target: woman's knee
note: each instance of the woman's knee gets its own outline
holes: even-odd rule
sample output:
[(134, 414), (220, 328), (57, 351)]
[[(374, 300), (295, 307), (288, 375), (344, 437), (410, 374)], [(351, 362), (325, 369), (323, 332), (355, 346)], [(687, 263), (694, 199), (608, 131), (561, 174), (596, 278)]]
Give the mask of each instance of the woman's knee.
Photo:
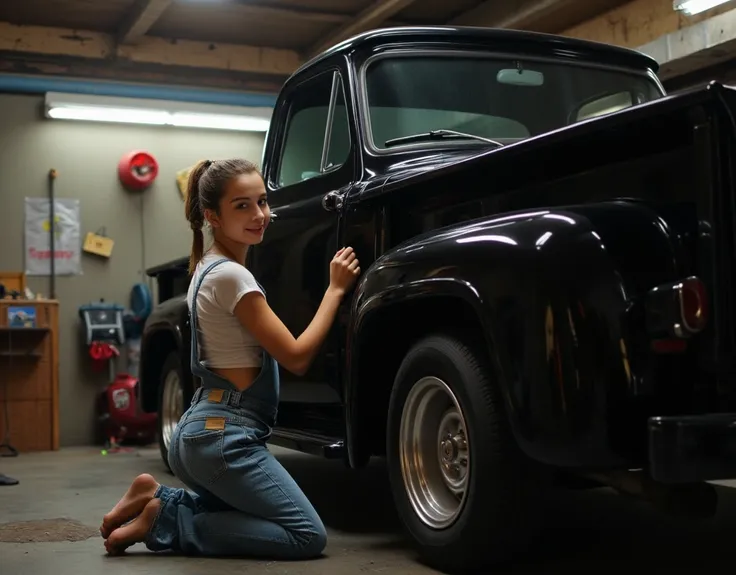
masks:
[(321, 521), (315, 521), (309, 528), (302, 531), (295, 537), (297, 539), (299, 550), (299, 555), (305, 559), (313, 558), (322, 555), (327, 543), (327, 535), (326, 530)]

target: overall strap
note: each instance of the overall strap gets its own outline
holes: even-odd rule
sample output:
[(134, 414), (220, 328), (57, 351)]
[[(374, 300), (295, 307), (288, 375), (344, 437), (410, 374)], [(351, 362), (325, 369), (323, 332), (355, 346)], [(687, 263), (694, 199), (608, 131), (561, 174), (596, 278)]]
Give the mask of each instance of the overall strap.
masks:
[(192, 296), (190, 315), (190, 323), (192, 343), (192, 353), (198, 357), (198, 339), (197, 334), (198, 330), (197, 309), (197, 297), (203, 281), (206, 275), (213, 269), (224, 262), (231, 261), (227, 258), (223, 258), (212, 263), (200, 274)]

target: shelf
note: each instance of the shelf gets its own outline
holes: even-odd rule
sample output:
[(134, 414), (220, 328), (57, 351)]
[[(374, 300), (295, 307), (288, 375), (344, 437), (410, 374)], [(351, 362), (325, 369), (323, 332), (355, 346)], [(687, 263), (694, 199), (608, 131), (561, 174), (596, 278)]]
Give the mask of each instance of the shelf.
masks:
[(30, 328), (22, 327), (12, 327), (2, 326), (0, 329), (0, 333), (15, 334), (19, 333), (40, 334), (47, 334), (50, 330), (49, 328), (41, 327), (34, 327)]
[(0, 350), (0, 358), (19, 358), (23, 357), (34, 358), (39, 358), (43, 357), (43, 353), (35, 351), (28, 351), (14, 350), (10, 351), (6, 350)]
[[(12, 362), (12, 359), (39, 359), (43, 357), (44, 353), (35, 349), (37, 345), (30, 343), (39, 340), (35, 338), (43, 337), (50, 332), (49, 328), (40, 327), (27, 328), (0, 326), (0, 363), (4, 366)], [(30, 341), (24, 338), (31, 338)]]
[[(44, 301), (0, 300), (0, 387), (3, 399), (0, 403), (0, 443), (4, 439), (6, 426), (13, 445), (22, 454), (26, 452), (55, 450), (59, 448), (59, 334), (58, 326), (59, 306), (57, 301)], [(35, 317), (31, 310), (23, 323), (18, 317), (15, 324), (9, 324), (9, 309), (14, 307), (33, 308)]]

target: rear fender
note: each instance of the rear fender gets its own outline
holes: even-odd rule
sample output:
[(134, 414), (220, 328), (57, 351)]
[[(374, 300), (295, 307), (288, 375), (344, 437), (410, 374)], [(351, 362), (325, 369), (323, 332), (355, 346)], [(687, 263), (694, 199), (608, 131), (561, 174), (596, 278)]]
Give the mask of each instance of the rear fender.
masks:
[[(381, 349), (405, 346), (406, 320), (400, 313), (406, 303), (423, 301), (460, 302), (472, 309), (483, 335), (482, 344), (505, 405), (511, 427), (521, 449), (536, 461), (563, 466), (623, 464), (622, 458), (607, 447), (607, 412), (612, 402), (625, 395), (629, 379), (621, 326), (628, 303), (626, 288), (602, 240), (584, 215), (563, 209), (522, 212), (455, 225), (411, 240), (378, 258), (360, 280), (353, 298), (345, 386), (348, 449), (351, 463), (361, 461), (370, 435), (386, 431), (369, 428), (370, 415), (362, 412), (376, 386), (391, 386), (398, 364), (377, 381), (370, 370), (383, 362)], [(393, 313), (392, 328), (378, 334), (366, 328), (377, 318)], [(431, 311), (411, 319), (423, 323), (423, 333), (443, 331), (443, 324), (434, 324)]]
[(141, 394), (141, 407), (146, 412), (155, 412), (158, 408), (158, 388), (160, 384), (161, 370), (168, 354), (172, 352), (177, 352), (181, 361), (181, 369), (185, 380), (183, 384), (193, 386), (190, 363), (190, 334), (186, 302), (174, 300), (168, 300), (155, 307), (151, 315), (147, 318), (141, 340), (140, 355), (139, 377)]

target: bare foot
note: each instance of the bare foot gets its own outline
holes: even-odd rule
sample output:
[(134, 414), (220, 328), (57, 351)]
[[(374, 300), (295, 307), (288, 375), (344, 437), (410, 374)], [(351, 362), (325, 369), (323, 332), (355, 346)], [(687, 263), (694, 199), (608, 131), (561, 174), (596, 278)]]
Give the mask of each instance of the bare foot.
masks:
[(141, 513), (131, 522), (114, 530), (105, 541), (105, 548), (110, 555), (117, 555), (121, 554), (129, 547), (139, 542), (142, 542), (151, 528), (162, 502), (158, 499), (151, 499), (146, 505)]
[(159, 485), (151, 475), (147, 474), (140, 474), (133, 482), (125, 494), (109, 513), (104, 516), (100, 530), (102, 537), (107, 539), (113, 531), (138, 515), (152, 499)]

